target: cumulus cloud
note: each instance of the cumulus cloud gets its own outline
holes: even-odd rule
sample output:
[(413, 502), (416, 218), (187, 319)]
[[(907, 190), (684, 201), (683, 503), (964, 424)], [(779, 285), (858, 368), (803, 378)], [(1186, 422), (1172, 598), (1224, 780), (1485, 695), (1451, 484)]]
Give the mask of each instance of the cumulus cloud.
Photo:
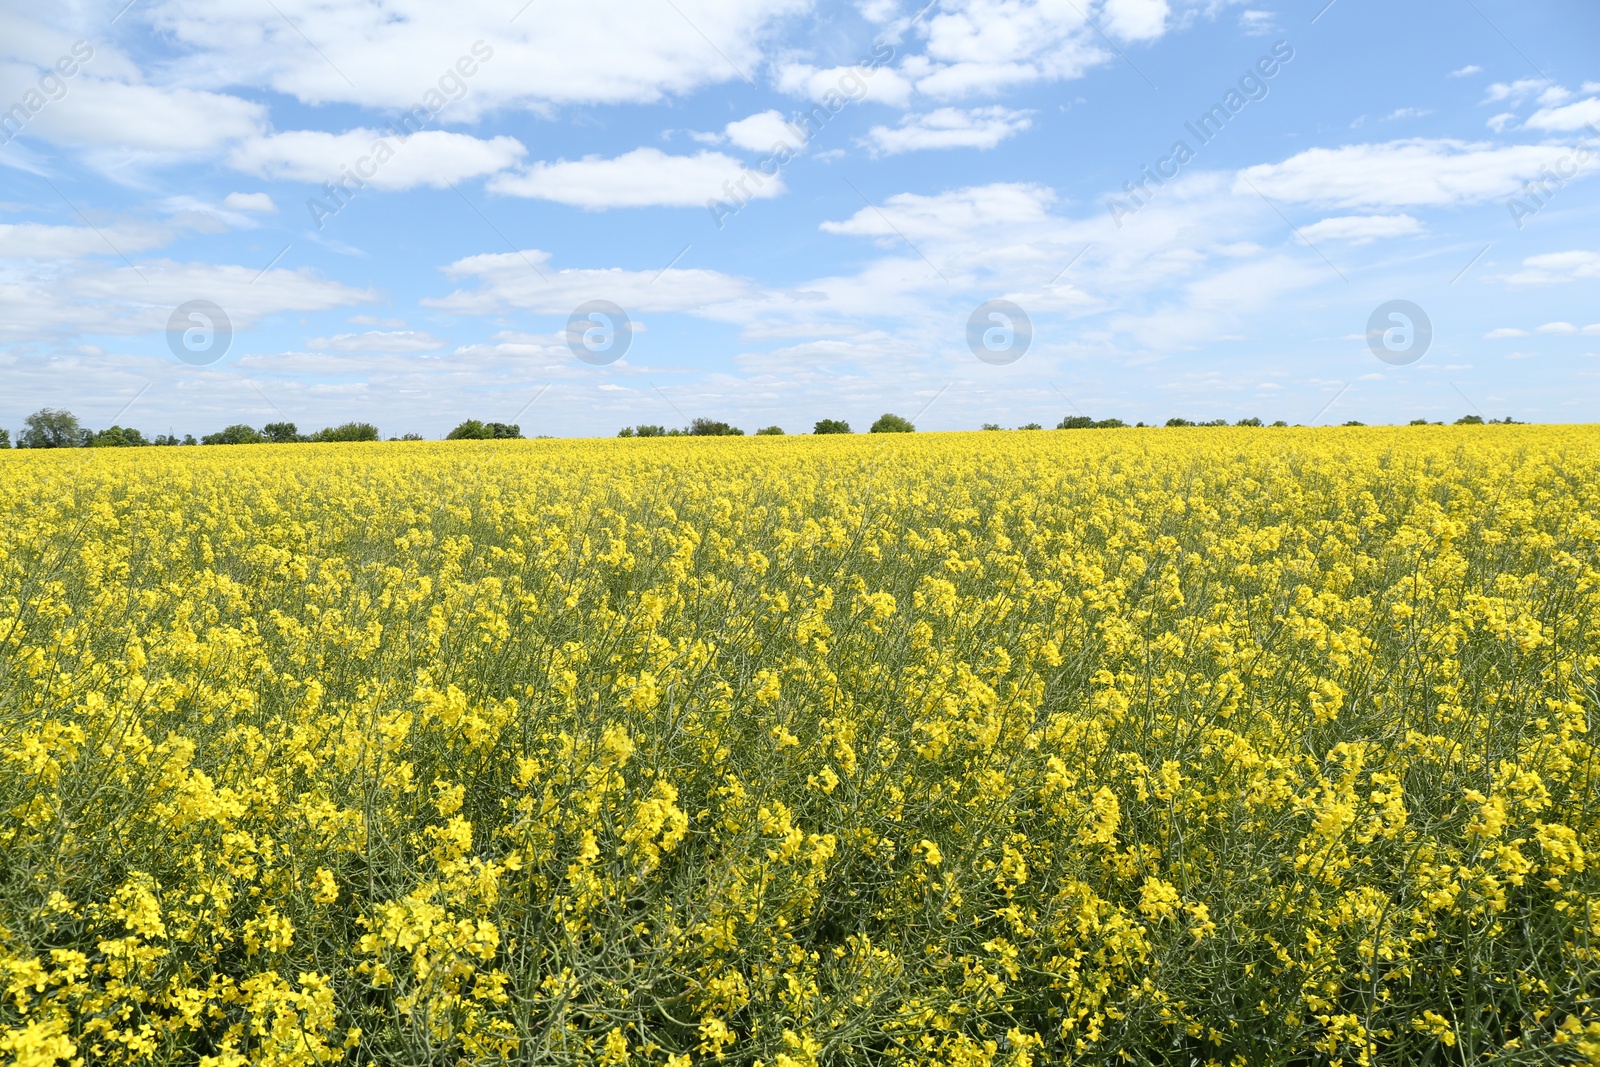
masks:
[(1405, 214), (1392, 215), (1331, 217), (1302, 228), (1301, 232), (1309, 240), (1329, 239), (1360, 245), (1387, 238), (1416, 235), (1423, 232), (1423, 226), (1416, 218)]
[(1515, 191), (1522, 181), (1533, 178), (1550, 159), (1549, 148), (1531, 145), (1504, 146), (1447, 139), (1417, 139), (1306, 150), (1278, 164), (1263, 164), (1243, 169), (1237, 191), (1242, 195), (1254, 195), (1251, 184), (1268, 198), (1345, 208), (1456, 206), (1494, 200)]
[(498, 194), (547, 200), (592, 210), (649, 206), (704, 207), (708, 199), (725, 199), (731, 196), (725, 187), (739, 182), (746, 174), (744, 189), (750, 198), (778, 197), (785, 191), (781, 179), (749, 172), (740, 161), (722, 153), (705, 151), (692, 156), (673, 156), (648, 146), (611, 159), (591, 155), (575, 161), (540, 162), (521, 172), (501, 175), (490, 182), (489, 189)]
[(877, 155), (891, 155), (917, 150), (965, 147), (984, 149), (992, 148), (1005, 139), (1031, 127), (1030, 112), (994, 106), (968, 109), (941, 108), (929, 113), (905, 115), (897, 127), (875, 126), (869, 131), (867, 142)]
[(238, 211), (257, 213), (274, 213), (278, 210), (277, 206), (270, 195), (265, 193), (245, 193), (235, 192), (229, 194), (223, 201), (225, 207)]
[(1523, 125), (1531, 129), (1562, 132), (1583, 130), (1600, 123), (1600, 98), (1591, 98), (1562, 106), (1542, 108), (1534, 112)]
[(1544, 254), (1525, 258), (1522, 263), (1523, 269), (1505, 277), (1505, 281), (1514, 286), (1539, 286), (1560, 284), (1577, 280), (1600, 278), (1600, 253), (1581, 250)]
[(357, 129), (338, 134), (309, 130), (290, 131), (251, 139), (233, 148), (226, 161), (235, 170), (264, 178), (320, 184), (350, 174), (376, 189), (401, 190), (422, 186), (443, 187), (449, 183), (500, 172), (517, 164), (527, 152), (519, 141), (506, 135), (484, 140), (465, 134), (428, 130), (401, 139), (389, 131)]
[(281, 0), (277, 6), (239, 0), (143, 0), (123, 20), (144, 23), (179, 43), (188, 56), (174, 67), (189, 83), (243, 83), (262, 86), (312, 105), (347, 103), (384, 111), (409, 108), (433, 91), (453, 99), (448, 114), (470, 120), (493, 109), (588, 104), (650, 103), (752, 75), (762, 64), (775, 26), (807, 6), (805, 0), (676, 0), (672, 5), (642, 0), (591, 0), (583, 4), (524, 4), (493, 0), (455, 0), (448, 4), (375, 5), (365, 0)]
[(741, 120), (728, 123), (724, 131), (725, 138), (734, 145), (747, 151), (763, 153), (773, 151), (776, 145), (786, 145), (791, 151), (803, 145), (805, 138), (802, 131), (798, 131), (790, 125), (782, 113), (774, 109), (758, 113)]
[(312, 351), (353, 352), (382, 352), (405, 353), (434, 351), (446, 347), (446, 342), (424, 331), (397, 330), (393, 331), (372, 331), (356, 334), (340, 334), (329, 337), (314, 338), (306, 344)]

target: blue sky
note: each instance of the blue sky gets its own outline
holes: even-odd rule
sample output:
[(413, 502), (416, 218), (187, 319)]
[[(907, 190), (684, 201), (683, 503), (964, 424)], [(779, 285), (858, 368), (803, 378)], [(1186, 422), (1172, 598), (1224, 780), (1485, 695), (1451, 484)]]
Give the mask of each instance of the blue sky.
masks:
[[(699, 415), (798, 432), (827, 416), (864, 426), (890, 410), (929, 430), (1056, 422), (1065, 415), (1390, 422), (1480, 413), (1543, 422), (1596, 421), (1600, 402), (1600, 9), (1591, 3), (1158, 0), (758, 0), (454, 0), (139, 0), (42, 6), (0, 3), (0, 427), (42, 406), (68, 407), (87, 423), (186, 433), (287, 419), (306, 429), (357, 419), (437, 438), (463, 417), (520, 422), (526, 434), (607, 435), (636, 422), (682, 425)], [(224, 352), (192, 308), (217, 306), (233, 331)], [(623, 309), (626, 327), (600, 315), (568, 322), (597, 300)], [(1409, 301), (1427, 317), (1378, 318), (1390, 301)]]

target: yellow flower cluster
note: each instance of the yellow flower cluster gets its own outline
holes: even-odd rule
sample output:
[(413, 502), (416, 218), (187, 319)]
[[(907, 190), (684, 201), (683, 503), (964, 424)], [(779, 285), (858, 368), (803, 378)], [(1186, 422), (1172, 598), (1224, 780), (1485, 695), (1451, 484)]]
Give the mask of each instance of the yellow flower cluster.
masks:
[(4, 1064), (552, 1063), (610, 1065), (1406, 1064), (1424, 1062), (1600, 1062), (1600, 767), (1591, 730), (1600, 668), (1600, 434), (1584, 429), (1428, 428), (1144, 431), (568, 442), (514, 441), (0, 454), (0, 1056)]

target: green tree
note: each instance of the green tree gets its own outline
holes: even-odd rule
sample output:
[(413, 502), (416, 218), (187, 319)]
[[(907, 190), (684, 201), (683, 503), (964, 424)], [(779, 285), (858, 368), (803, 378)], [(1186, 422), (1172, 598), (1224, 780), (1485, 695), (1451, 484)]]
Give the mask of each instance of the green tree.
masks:
[(1095, 427), (1095, 421), (1090, 417), (1082, 415), (1066, 416), (1057, 425), (1056, 429), (1086, 429)]
[(1167, 420), (1165, 424), (1168, 427), (1192, 427), (1196, 425), (1194, 422), (1180, 417), (1174, 417)]
[(292, 443), (306, 440), (299, 433), (295, 423), (286, 421), (266, 424), (260, 431), (262, 436), (270, 443)]
[(44, 408), (27, 417), (24, 430), (19, 435), (18, 448), (49, 448), (78, 447), (82, 442), (82, 429), (77, 418), (67, 410)]
[(1042, 425), (1036, 422), (1030, 422), (1017, 428), (1020, 430), (1042, 430)]
[(1472, 414), (1461, 417), (1455, 421), (1455, 425), (1482, 425), (1486, 422), (1481, 415)]
[(984, 431), (1000, 431), (1005, 428), (999, 424), (993, 423), (983, 423), (980, 428)]
[(132, 447), (145, 446), (150, 444), (137, 429), (113, 426), (105, 430), (91, 433), (86, 440), (87, 447)]
[(915, 431), (915, 427), (910, 421), (891, 413), (885, 413), (876, 420), (869, 429), (869, 433), (907, 433)]
[(0, 448), (7, 449), (12, 448), (9, 429), (0, 428)]
[(1242, 427), (1262, 427), (1263, 423), (1261, 419), (1256, 417), (1240, 419), (1235, 425)]
[(481, 420), (467, 419), (459, 424), (447, 434), (445, 440), (477, 440), (490, 439), (493, 433)]
[(381, 439), (377, 427), (369, 423), (359, 422), (349, 422), (339, 426), (321, 429), (310, 435), (309, 441), (320, 443), (377, 441)]
[(782, 436), (786, 434), (781, 427), (774, 425), (757, 430), (754, 434), (758, 436)]
[(262, 435), (250, 426), (243, 424), (233, 424), (219, 432), (202, 436), (200, 443), (208, 445), (251, 444), (265, 443), (265, 439)]
[(725, 422), (706, 418), (695, 418), (685, 432), (690, 436), (744, 436), (744, 431)]
[(484, 424), (492, 439), (522, 439), (523, 435), (519, 424), (506, 424), (498, 422), (489, 422)]
[(843, 420), (825, 419), (815, 422), (813, 433), (818, 435), (825, 434), (848, 434), (852, 432), (848, 422)]

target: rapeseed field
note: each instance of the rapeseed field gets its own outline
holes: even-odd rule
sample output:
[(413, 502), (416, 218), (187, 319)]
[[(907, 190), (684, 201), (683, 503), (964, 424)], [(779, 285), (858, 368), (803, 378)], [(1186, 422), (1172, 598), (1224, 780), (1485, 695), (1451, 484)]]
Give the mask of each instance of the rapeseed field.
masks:
[(1166, 429), (849, 437), (275, 446), (0, 453), (0, 1061), (19, 1064), (263, 1064), (861, 1065), (1600, 1063), (1600, 792), (1593, 731), (1600, 657), (1600, 430), (1496, 426), (1386, 429)]

